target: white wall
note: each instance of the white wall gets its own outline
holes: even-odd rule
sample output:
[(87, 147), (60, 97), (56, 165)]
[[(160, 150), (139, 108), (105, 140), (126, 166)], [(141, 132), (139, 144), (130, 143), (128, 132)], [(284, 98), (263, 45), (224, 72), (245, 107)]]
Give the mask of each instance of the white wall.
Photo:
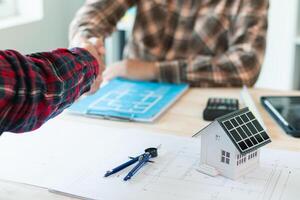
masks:
[(297, 6), (298, 0), (290, 0), (286, 1), (278, 0), (270, 0), (269, 21), (269, 26), (267, 44), (267, 48), (265, 60), (262, 70), (262, 72), (256, 85), (256, 87), (272, 88), (277, 89), (293, 89), (294, 63), (295, 45), (296, 33)]
[(82, 4), (85, 0), (44, 0), (44, 18), (40, 21), (30, 23), (14, 27), (3, 29), (0, 30), (0, 49), (15, 49), (25, 53), (48, 50), (53, 49), (59, 47), (67, 47), (68, 43), (67, 39), (68, 31), (68, 26), (76, 11)]

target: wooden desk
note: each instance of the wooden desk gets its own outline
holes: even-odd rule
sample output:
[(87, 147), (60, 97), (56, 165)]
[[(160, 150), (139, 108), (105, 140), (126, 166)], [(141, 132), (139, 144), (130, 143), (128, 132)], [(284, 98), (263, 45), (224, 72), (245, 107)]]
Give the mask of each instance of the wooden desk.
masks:
[[(55, 120), (66, 120), (79, 121), (87, 123), (91, 123), (100, 124), (105, 126), (118, 127), (133, 127), (145, 129), (161, 133), (167, 133), (177, 135), (190, 137), (195, 133), (209, 123), (202, 120), (202, 112), (209, 97), (231, 97), (240, 98), (240, 89), (190, 89), (185, 95), (160, 118), (153, 124), (134, 123), (110, 121), (80, 117), (63, 114)], [(251, 89), (250, 92), (255, 101), (256, 104), (268, 129), (268, 132), (271, 137), (273, 142), (267, 146), (270, 148), (281, 149), (296, 151), (300, 151), (300, 139), (296, 139), (286, 135), (264, 109), (259, 102), (260, 96), (267, 95), (300, 95), (300, 91), (275, 91), (260, 89)], [(0, 181), (0, 200), (21, 200), (25, 199), (40, 200), (40, 199), (47, 200), (69, 200), (74, 198), (67, 197), (49, 193), (46, 189), (34, 187), (22, 184)]]

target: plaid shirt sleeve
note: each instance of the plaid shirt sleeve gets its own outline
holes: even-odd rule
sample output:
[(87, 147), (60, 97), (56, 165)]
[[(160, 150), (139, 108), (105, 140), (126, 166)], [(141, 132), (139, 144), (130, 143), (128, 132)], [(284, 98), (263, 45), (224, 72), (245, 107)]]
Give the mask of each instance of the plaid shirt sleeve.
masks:
[(79, 35), (86, 38), (97, 37), (103, 37), (107, 36), (112, 33), (115, 29), (117, 23), (123, 16), (129, 7), (130, 8), (134, 3), (134, 0), (87, 0), (83, 7), (78, 11), (75, 17), (70, 26), (70, 31), (69, 35), (70, 41), (75, 35)]
[(16, 132), (24, 132), (33, 130), (38, 128), (47, 121), (60, 113), (77, 99), (80, 95), (89, 90), (90, 86), (98, 73), (98, 63), (85, 49), (75, 48), (70, 50), (64, 49), (58, 49), (51, 52), (37, 53), (24, 56), (14, 50), (0, 51), (0, 134), (5, 131)]
[[(244, 0), (240, 7), (238, 14), (232, 21), (231, 29), (228, 35), (229, 39), (229, 46), (226, 52), (212, 56), (203, 55), (199, 55), (193, 58), (184, 60), (164, 61), (157, 63), (159, 80), (163, 82), (173, 82), (177, 83), (184, 82), (188, 82), (193, 86), (212, 86), (216, 87), (231, 86), (238, 86), (245, 85), (252, 86), (256, 81), (259, 75), (264, 56), (266, 45), (267, 17), (268, 7), (269, 6), (268, 1), (262, 0), (258, 0), (254, 1), (250, 0)], [(207, 31), (206, 35), (209, 35), (209, 28), (203, 27), (203, 31)]]

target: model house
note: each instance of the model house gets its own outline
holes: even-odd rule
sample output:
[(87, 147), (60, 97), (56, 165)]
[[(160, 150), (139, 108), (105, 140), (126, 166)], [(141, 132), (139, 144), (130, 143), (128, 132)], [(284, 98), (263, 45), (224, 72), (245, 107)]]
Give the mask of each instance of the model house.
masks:
[(259, 162), (260, 152), (260, 148), (270, 142), (271, 142), (270, 138), (266, 132), (250, 110), (247, 108), (228, 114), (217, 119), (199, 132), (201, 135), (201, 158), (200, 171), (212, 175), (220, 174), (231, 179), (236, 179), (256, 168)]

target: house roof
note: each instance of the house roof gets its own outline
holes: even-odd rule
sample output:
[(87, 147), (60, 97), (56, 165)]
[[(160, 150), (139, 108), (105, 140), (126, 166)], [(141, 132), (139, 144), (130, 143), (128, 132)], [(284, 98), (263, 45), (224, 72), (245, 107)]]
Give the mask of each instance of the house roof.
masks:
[(270, 138), (259, 122), (248, 108), (242, 109), (216, 119), (224, 130), (232, 142), (234, 144), (241, 154), (245, 154), (255, 150), (271, 142)]

